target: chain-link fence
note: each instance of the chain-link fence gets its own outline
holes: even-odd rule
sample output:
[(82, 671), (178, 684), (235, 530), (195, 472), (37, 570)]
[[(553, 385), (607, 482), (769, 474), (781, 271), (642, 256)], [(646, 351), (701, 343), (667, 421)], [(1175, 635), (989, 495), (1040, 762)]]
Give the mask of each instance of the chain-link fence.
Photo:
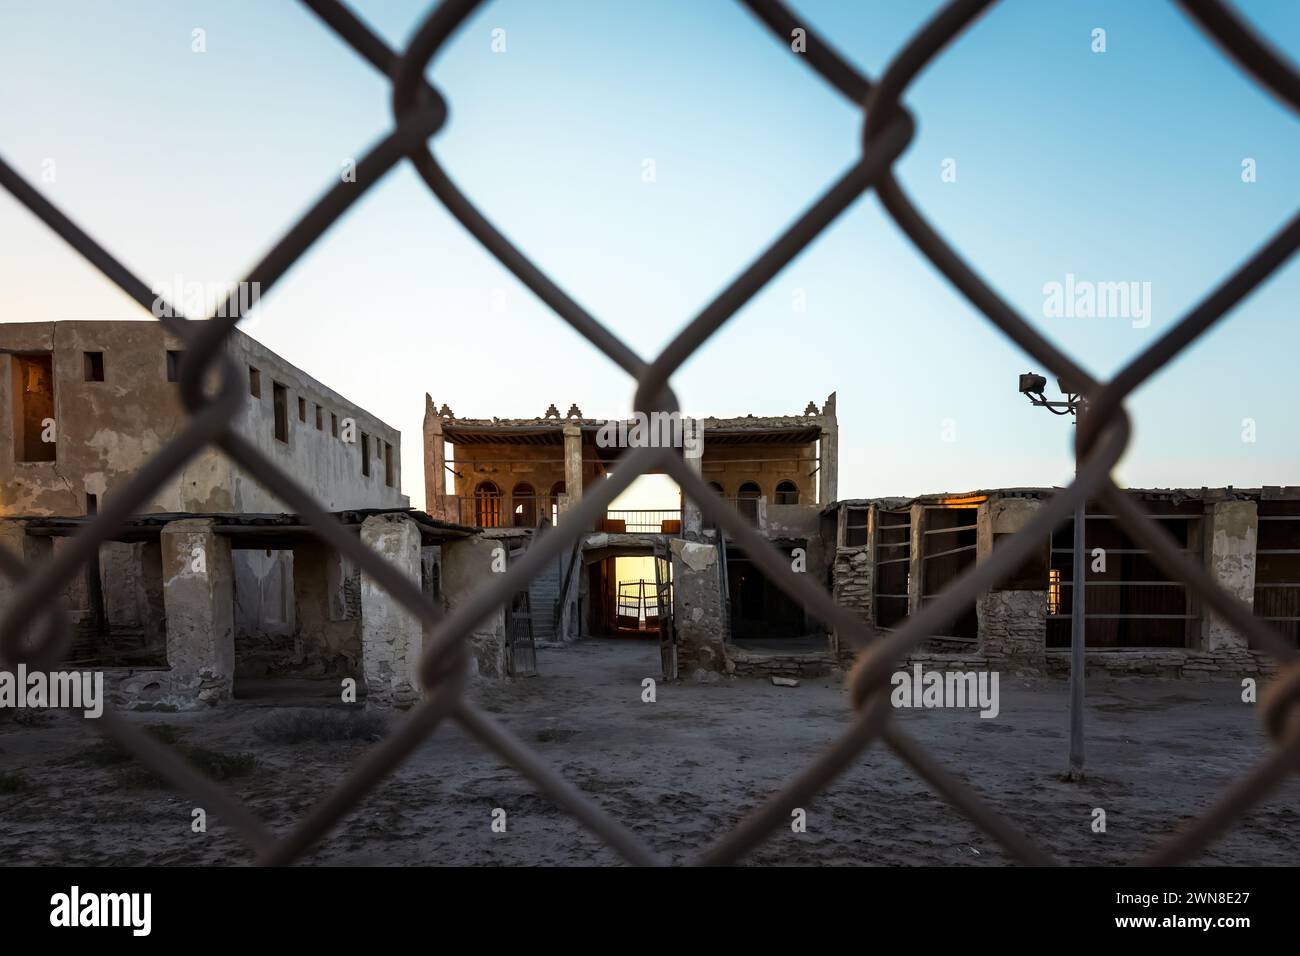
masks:
[[(776, 0), (742, 0), (788, 49), (795, 30), (803, 30), (803, 61), (864, 113), (861, 158), (650, 362), (639, 356), (518, 251), (453, 183), (428, 145), (448, 117), (445, 99), (424, 79), (427, 66), (483, 0), (445, 0), (424, 19), (405, 51), (395, 52), (338, 0), (302, 0), (327, 26), (392, 83), (393, 130), (358, 163), (355, 182), (337, 183), (280, 239), (245, 278), (266, 293), (339, 216), (403, 159), (409, 160), (434, 195), (481, 244), (558, 315), (637, 381), (636, 412), (678, 411), (669, 381), (675, 371), (844, 210), (870, 189), (919, 250), (1003, 333), (1053, 373), (1075, 382), (1089, 401), (1089, 414), (1077, 430), (1078, 474), (1074, 483), (1043, 506), (1031, 522), (883, 639), (875, 638), (856, 614), (837, 605), (820, 586), (799, 573), (670, 449), (639, 448), (504, 574), (485, 574), (484, 586), (451, 613), (442, 613), (407, 579), (333, 519), (295, 480), (229, 427), (242, 400), (241, 378), (223, 348), (240, 315), (235, 297), (204, 323), (160, 319), (185, 345), (180, 384), (189, 424), (104, 504), (98, 516), (46, 565), (29, 568), (0, 548), (0, 572), (17, 582), (14, 604), (0, 626), (0, 663), (48, 669), (70, 646), (72, 627), (58, 596), (120, 525), (197, 453), (213, 444), (310, 523), (319, 537), (352, 560), (423, 624), (426, 642), (419, 669), (426, 695), (387, 738), (287, 833), (273, 833), (230, 793), (124, 718), (106, 710), (100, 726), (138, 758), (234, 826), (265, 864), (296, 861), (446, 719), (455, 721), (633, 864), (662, 864), (659, 855), (466, 697), (467, 636), (579, 536), (638, 475), (663, 469), (789, 596), (860, 649), (849, 681), (856, 718), (840, 739), (700, 856), (699, 863), (737, 862), (832, 781), (875, 739), (883, 740), (897, 756), (1022, 863), (1049, 864), (1053, 859), (938, 763), (893, 721), (888, 689), (895, 663), (954, 619), (977, 595), (1017, 569), (1082, 500), (1099, 498), (1172, 578), (1183, 581), (1232, 626), (1282, 665), (1259, 707), (1275, 749), (1200, 817), (1162, 843), (1141, 862), (1166, 865), (1192, 858), (1300, 764), (1300, 663), (1297, 652), (1223, 589), (1109, 478), (1131, 435), (1124, 398), (1204, 333), (1293, 254), (1300, 242), (1300, 214), (1292, 219), (1213, 292), (1107, 383), (1097, 380), (1035, 330), (989, 287), (923, 218), (893, 175), (892, 167), (911, 141), (916, 125), (901, 100), (912, 79), (994, 1), (953, 0), (907, 43), (874, 84)], [(1290, 109), (1300, 111), (1300, 75), (1218, 0), (1180, 0), (1185, 13), (1241, 68)], [(152, 315), (156, 297), (147, 286), (0, 160), (0, 184)]]

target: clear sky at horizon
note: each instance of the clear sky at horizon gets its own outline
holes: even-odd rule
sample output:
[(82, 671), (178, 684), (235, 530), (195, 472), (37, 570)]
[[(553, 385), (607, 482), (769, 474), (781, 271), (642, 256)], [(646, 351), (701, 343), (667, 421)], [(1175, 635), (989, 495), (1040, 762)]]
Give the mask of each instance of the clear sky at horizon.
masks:
[[(1098, 375), (1111, 375), (1213, 288), (1300, 207), (1300, 122), (1229, 62), (1165, 0), (1008, 0), (995, 6), (919, 77), (905, 97), (919, 130), (896, 169), (920, 209), (1000, 294)], [(651, 356), (856, 160), (862, 117), (733, 0), (498, 0), (481, 7), (428, 70), (452, 111), (432, 145), (455, 180), (544, 271), (643, 355)], [(146, 281), (234, 282), (392, 123), (388, 84), (297, 2), (0, 2), (0, 155)], [(838, 393), (842, 498), (1065, 483), (1072, 473), (1071, 428), (1017, 395), (1015, 377), (1035, 364), (982, 318), (919, 254), (868, 193), (764, 289), (673, 380), (687, 413), (789, 415)], [(626, 376), (557, 318), (470, 237), (403, 163), (365, 196), (269, 294), (247, 331), (295, 364), (403, 431), (403, 491), (423, 503), (420, 424), (426, 391), (464, 417), (531, 416), (576, 402), (589, 417), (625, 416), (634, 390)], [(1293, 260), (1190, 351), (1133, 396), (1134, 438), (1116, 476), (1134, 487), (1300, 484), (1295, 382), (1300, 266)], [(5, 321), (146, 317), (6, 193), (0, 193), (0, 277)], [(807, 0), (794, 7), (852, 61), (875, 77), (940, 3)], [(1151, 283), (1152, 321), (1044, 316), (1044, 286), (1070, 274), (1083, 281)], [(1241, 0), (1235, 6), (1294, 61), (1300, 61), (1300, 3)], [(428, 2), (367, 0), (353, 8), (395, 47), (404, 44), (429, 7)], [(1107, 52), (1091, 52), (1093, 28), (1106, 29)], [(191, 52), (193, 29), (206, 30), (206, 53)], [(1256, 160), (1258, 181), (1242, 183), (1244, 158)], [(491, 51), (495, 28), (506, 30), (506, 53)], [(956, 182), (941, 181), (943, 160), (956, 160)], [(643, 160), (654, 160), (656, 181), (643, 182)], [(1243, 441), (1243, 419), (1255, 421), (1255, 442)]]

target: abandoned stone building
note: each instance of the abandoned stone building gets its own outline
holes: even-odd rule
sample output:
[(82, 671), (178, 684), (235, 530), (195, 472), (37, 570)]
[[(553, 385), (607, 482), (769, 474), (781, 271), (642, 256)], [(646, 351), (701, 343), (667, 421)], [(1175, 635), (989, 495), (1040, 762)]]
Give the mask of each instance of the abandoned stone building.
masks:
[[(675, 500), (658, 502), (656, 508), (612, 509), (580, 538), (577, 546), (535, 579), (527, 594), (537, 639), (654, 632), (671, 616), (671, 634), (665, 636), (665, 668), (745, 670), (748, 652), (776, 656), (813, 649), (825, 656), (826, 644), (817, 622), (754, 568), (752, 562), (677, 492)], [(540, 525), (564, 525), (566, 514), (585, 492), (609, 475), (626, 449), (599, 440), (610, 419), (585, 418), (575, 405), (562, 416), (554, 404), (536, 419), (458, 419), (445, 404), (439, 409), (427, 395), (424, 424), (426, 512), (450, 523), (525, 535)], [(698, 419), (701, 454), (685, 457), (704, 480), (774, 545), (792, 557), (798, 549), (809, 573), (827, 580), (830, 554), (824, 545), (824, 510), (836, 498), (838, 430), (833, 394), (820, 409), (811, 401), (801, 415)], [(620, 581), (619, 562), (632, 558), (656, 559), (654, 581)], [(535, 612), (555, 608), (548, 618)]]
[[(423, 629), (371, 580), (214, 448), (192, 460), (100, 548), (98, 558), (62, 596), (77, 626), (67, 665), (102, 669), (119, 705), (185, 708), (237, 697), (339, 689), (339, 679), (354, 678), (368, 703), (406, 705), (418, 698)], [(400, 488), (400, 434), (238, 332), (228, 348), (246, 378), (246, 407), (233, 426), (323, 502), (343, 527), (398, 568), (436, 604), (452, 611), (556, 528), (564, 528), (580, 498), (617, 470), (626, 448), (600, 438), (609, 421), (551, 407), (534, 419), (463, 419), (426, 396), (424, 426), (425, 511), (412, 509)], [(726, 534), (670, 484), (671, 497), (612, 506), (470, 635), (473, 667), (483, 677), (533, 674), (536, 644), (599, 637), (659, 644), (663, 674), (816, 675), (846, 666), (854, 649), (785, 595)], [(684, 458), (736, 513), (878, 634), (886, 633), (1027, 522), (1054, 489), (1005, 489), (909, 498), (841, 499), (838, 495), (838, 423), (833, 395), (795, 415), (701, 419), (698, 452)], [(0, 385), (10, 412), (0, 416), (0, 544), (33, 565), (51, 559), (187, 420), (178, 395), (179, 344), (152, 321), (0, 324)], [(1105, 559), (1086, 575), (1088, 667), (1111, 672), (1176, 676), (1260, 674), (1271, 666), (1181, 584), (1172, 582), (1108, 514), (1090, 507), (1085, 535), (1091, 563), (1098, 547)], [(1294, 642), (1300, 632), (1300, 488), (1130, 491), (1231, 592)], [(1048, 537), (1032, 560), (989, 590), (913, 656), (936, 665), (1053, 675), (1069, 668), (1072, 529), (1068, 520)], [(0, 613), (8, 607), (13, 585), (0, 580)]]
[[(361, 588), (355, 568), (338, 570), (339, 596), (330, 609), (305, 608), (300, 591), (312, 578), (307, 565), (316, 560), (286, 534), (251, 534), (260, 514), (278, 517), (285, 507), (217, 450), (211, 447), (192, 459), (148, 501), (142, 515), (101, 548), (98, 563), (64, 595), (78, 627), (73, 659), (105, 667), (162, 701), (177, 695), (224, 696), (236, 676), (291, 672), (297, 664), (310, 670), (346, 669), (358, 652), (334, 632), (357, 617)], [(183, 427), (188, 417), (179, 398), (180, 345), (157, 321), (0, 323), (0, 388), (9, 411), (0, 417), (0, 533), (6, 545), (36, 563), (54, 552)], [(230, 354), (247, 379), (245, 407), (233, 426), (333, 511), (407, 510), (408, 500), (400, 491), (400, 433), (238, 331), (231, 337)], [(338, 646), (307, 661), (302, 649), (315, 627)], [(204, 554), (204, 575), (179, 574), (191, 552)]]
[[(836, 529), (831, 587), (837, 602), (854, 608), (871, 628), (884, 632), (933, 598), (958, 574), (992, 554), (1002, 537), (1019, 531), (1054, 492), (1050, 489), (1004, 489), (963, 494), (836, 502), (829, 510)], [(1085, 512), (1085, 641), (1088, 672), (1174, 676), (1250, 675), (1273, 670), (1272, 658), (1248, 648), (1245, 639), (1201, 603), (1195, 591), (1170, 578), (1106, 510), (1091, 504)], [(1300, 487), (1268, 487), (1253, 489), (1128, 490), (1129, 494), (1223, 587), (1294, 644), (1300, 634)], [(927, 641), (922, 658), (1030, 674), (1068, 673), (1071, 638), (1073, 520), (1068, 520), (1045, 540), (1032, 560), (976, 599), (946, 630)], [(849, 648), (835, 644), (834, 651), (847, 654)]]
[[(780, 550), (805, 556), (799, 569), (823, 583), (838, 602), (855, 610), (874, 634), (886, 633), (1029, 521), (1055, 489), (1004, 489), (903, 499), (837, 499), (837, 424), (833, 394), (820, 410), (811, 402), (801, 417), (703, 419), (703, 454), (695, 461), (706, 481)], [(535, 632), (548, 639), (655, 632), (665, 641), (665, 673), (702, 669), (737, 674), (812, 675), (847, 665), (855, 649), (804, 612), (753, 566), (744, 553), (681, 499), (658, 510), (611, 510), (530, 587), (530, 604), (556, 610)], [(428, 513), (457, 524), (519, 534), (539, 524), (561, 524), (580, 495), (616, 468), (620, 451), (595, 441), (605, 421), (585, 418), (575, 406), (562, 416), (553, 405), (538, 419), (461, 419), (426, 396), (425, 465)], [(1273, 667), (1183, 585), (1171, 580), (1111, 516), (1092, 506), (1087, 513), (1086, 636), (1090, 671), (1175, 676), (1256, 674)], [(1272, 487), (1259, 489), (1130, 490), (1131, 494), (1228, 590), (1294, 643), (1300, 633), (1300, 488)], [(940, 634), (930, 638), (914, 658), (965, 669), (991, 667), (1027, 674), (1067, 673), (1071, 638), (1072, 522), (1067, 521), (1043, 542), (1035, 559), (985, 593)], [(654, 582), (620, 581), (619, 558), (656, 556)]]

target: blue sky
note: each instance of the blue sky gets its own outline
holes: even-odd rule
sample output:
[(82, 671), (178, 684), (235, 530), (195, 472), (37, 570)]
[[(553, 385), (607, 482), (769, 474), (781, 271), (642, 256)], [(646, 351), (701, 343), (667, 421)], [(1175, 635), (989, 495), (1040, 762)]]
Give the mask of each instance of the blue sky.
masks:
[[(1300, 123), (1244, 77), (1164, 0), (1005, 0), (924, 72), (905, 97), (920, 125), (897, 173), (924, 213), (1006, 299), (1099, 375), (1112, 374), (1214, 286), (1300, 205)], [(862, 119), (733, 0), (497, 0), (478, 11), (429, 70), (452, 110), (433, 146), (456, 181), (557, 282), (645, 356), (658, 349), (856, 159)], [(148, 282), (237, 280), (315, 198), (392, 125), (387, 84), (300, 5), (287, 1), (2, 3), (0, 25), (0, 153)], [(841, 497), (1064, 483), (1071, 475), (1070, 427), (1016, 394), (1016, 374), (1036, 368), (936, 274), (869, 195), (858, 201), (697, 354), (673, 381), (686, 411), (696, 414), (790, 414), (836, 390), (841, 427)], [(576, 401), (588, 416), (624, 415), (634, 391), (625, 375), (546, 309), (470, 238), (404, 165), (360, 201), (266, 299), (250, 334), (404, 432), (404, 490), (421, 504), (420, 425), (425, 391), (463, 416), (532, 416)], [(1134, 396), (1135, 436), (1117, 477), (1134, 486), (1300, 484), (1295, 378), (1300, 268), (1292, 261), (1217, 329)], [(6, 321), (141, 317), (140, 311), (6, 195), (0, 195), (0, 284)], [(874, 77), (938, 3), (804, 0), (800, 14)], [(1083, 280), (1151, 282), (1153, 319), (1145, 330), (1124, 319), (1044, 318), (1043, 286), (1070, 273)], [(1242, 0), (1237, 7), (1290, 58), (1300, 61), (1300, 6), (1287, 0)], [(428, 5), (370, 0), (353, 7), (395, 46), (406, 41)], [(1093, 28), (1107, 30), (1107, 52), (1090, 51)], [(1258, 182), (1240, 181), (1245, 157), (1257, 161)], [(193, 29), (206, 30), (207, 53), (191, 52)], [(941, 182), (941, 162), (956, 159), (957, 182)], [(506, 30), (506, 53), (491, 52), (493, 29)], [(1256, 421), (1256, 442), (1241, 441), (1244, 418)], [(644, 159), (655, 160), (656, 182), (642, 182)]]

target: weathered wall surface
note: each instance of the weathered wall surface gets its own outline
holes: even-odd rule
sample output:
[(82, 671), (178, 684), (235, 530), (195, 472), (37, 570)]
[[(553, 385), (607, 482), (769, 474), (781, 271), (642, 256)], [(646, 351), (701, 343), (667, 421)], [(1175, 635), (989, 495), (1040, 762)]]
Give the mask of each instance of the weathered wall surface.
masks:
[[(418, 665), (423, 646), (423, 628), (419, 620), (390, 598), (385, 590), (369, 576), (361, 573), (361, 643), (362, 665), (368, 703), (409, 707), (419, 698)], [(421, 548), (420, 533), (413, 520), (402, 514), (385, 514), (368, 517), (361, 528), (361, 541), (419, 587), (421, 579)]]
[[(1172, 648), (1168, 649), (1110, 651), (1086, 651), (1085, 656), (1085, 673), (1099, 675), (1211, 679), (1215, 678), (1266, 677), (1275, 676), (1278, 670), (1275, 660), (1265, 654), (1244, 649), (1222, 649), (1214, 651)], [(1070, 666), (1069, 650), (1053, 649), (1046, 654), (1046, 668), (1049, 673), (1059, 676), (1068, 675)]]
[[(86, 515), (88, 493), (102, 501), (121, 487), (188, 422), (176, 382), (167, 381), (167, 353), (182, 346), (156, 321), (72, 321), (53, 323), (0, 323), (0, 350), (17, 353), (53, 353), (55, 461), (17, 461), (14, 417), (18, 388), (10, 355), (0, 356), (0, 394), (5, 395), (6, 411), (0, 418), (0, 515)], [(240, 431), (307, 488), (329, 509), (406, 506), (400, 487), (386, 487), (382, 442), (393, 446), (395, 485), (400, 483), (400, 435), (237, 330), (229, 348), (241, 375), (246, 404), (236, 422)], [(142, 512), (275, 512), (288, 510), (240, 472), (219, 452), (209, 448), (194, 458), (148, 500)], [(274, 380), (289, 387), (289, 442), (278, 442), (274, 436), (272, 398)], [(331, 436), (330, 413), (357, 420), (357, 444), (349, 444)], [(370, 478), (361, 477), (360, 432), (376, 437)], [(102, 352), (104, 381), (85, 381), (85, 352)], [(261, 372), (261, 399), (250, 396), (248, 377), (250, 365)], [(307, 422), (298, 421), (297, 397), (307, 400)], [(315, 406), (323, 410), (323, 430), (315, 430)]]
[(95, 634), (84, 574), (78, 575), (77, 593), (65, 596), (66, 606), (77, 609), (77, 616), (87, 627), (81, 629), (76, 654), (98, 659), (129, 660), (138, 663), (148, 657), (160, 661), (165, 654), (165, 624), (160, 544), (156, 541), (130, 543), (108, 542), (100, 546), (100, 584), (107, 634)]
[(979, 650), (991, 665), (1013, 671), (1041, 672), (1045, 666), (1045, 650), (1047, 599), (1047, 591), (1009, 590), (994, 590), (984, 593), (977, 601), (977, 613), (979, 621)]
[[(1239, 600), (1253, 606), (1255, 583), (1256, 553), (1258, 537), (1258, 508), (1253, 500), (1213, 502), (1207, 513), (1208, 562), (1210, 571), (1222, 587)], [(1248, 646), (1245, 638), (1228, 625), (1227, 621), (1207, 606), (1202, 621), (1201, 645), (1206, 651), (1243, 652)]]
[[(442, 565), (441, 585), (444, 604), (449, 613), (462, 605), (479, 589), (489, 584), (498, 548), (507, 548), (507, 541), (483, 537), (473, 537), (444, 543), (441, 547)], [(468, 640), (472, 672), (491, 677), (506, 677), (506, 637), (504, 608), (499, 607), (470, 633)], [(505, 567), (503, 563), (497, 561), (497, 567)]]
[[(993, 667), (1028, 673), (1041, 673), (1046, 666), (1045, 655), (1047, 609), (1046, 567), (1042, 571), (1043, 587), (1027, 588), (1014, 575), (1000, 582), (976, 600), (976, 610), (979, 626), (978, 648)], [(980, 506), (977, 518), (977, 563), (990, 559), (1001, 537), (1019, 532), (1033, 519), (1043, 504), (1042, 500), (1025, 498), (993, 498)]]
[(677, 633), (679, 674), (684, 676), (696, 670), (713, 671), (728, 671), (728, 666), (717, 548), (710, 544), (689, 542), (676, 537), (671, 543), (674, 602), (674, 623)]
[(874, 627), (872, 596), (874, 567), (869, 546), (837, 549), (833, 571), (833, 587), (832, 596), (837, 603), (855, 612), (868, 627)]
[[(14, 405), (19, 384), (13, 380), (11, 357), (0, 355), (0, 390), (9, 413), (0, 415), (0, 515), (85, 515), (88, 492), (102, 499), (126, 483), (146, 460), (180, 430), (187, 418), (179, 399), (179, 385), (167, 381), (166, 350), (180, 348), (158, 322), (76, 322), (0, 324), (0, 351), (53, 353), (56, 460), (47, 462), (15, 462)], [(186, 465), (178, 476), (154, 494), (142, 511), (234, 511), (229, 464), (217, 451), (205, 451)], [(84, 382), (84, 352), (103, 352), (105, 381)]]
[(214, 704), (231, 698), (235, 665), (234, 638), (233, 573), (229, 539), (212, 532), (212, 519), (183, 519), (165, 524), (161, 534), (163, 589), (167, 623), (167, 661), (170, 666), (170, 689), (176, 706), (188, 706), (196, 702)]
[[(401, 459), (400, 433), (276, 355), (256, 341), (236, 331), (230, 352), (243, 377), (245, 404), (237, 423), (239, 431), (282, 469), (308, 488), (323, 507), (332, 511), (366, 508), (407, 507), (410, 500), (400, 492)], [(236, 510), (247, 512), (278, 512), (292, 510), (265, 491), (251, 478), (235, 467), (233, 479)], [(287, 388), (288, 442), (277, 440), (274, 428), (274, 383)], [(369, 436), (370, 475), (362, 474), (362, 432)], [(252, 367), (259, 371), (261, 398), (251, 396), (248, 379)], [(393, 449), (393, 485), (386, 484), (385, 443)], [(355, 421), (354, 443), (345, 442), (343, 422), (348, 417)], [(305, 402), (305, 421), (299, 418), (299, 398)], [(339, 436), (333, 434), (333, 417), (340, 421)], [(319, 429), (316, 412), (321, 411)]]
[(235, 602), (236, 632), (238, 638), (293, 634), (295, 611), (292, 593), (294, 578), (294, 552), (282, 550), (238, 550), (232, 556), (235, 578)]
[(361, 671), (362, 643), (360, 610), (348, 607), (347, 590), (350, 581), (360, 576), (356, 566), (321, 541), (311, 540), (296, 544), (293, 553), (293, 597), (295, 623), (292, 634), (293, 659), (287, 665), (296, 674), (307, 676), (358, 677)]

